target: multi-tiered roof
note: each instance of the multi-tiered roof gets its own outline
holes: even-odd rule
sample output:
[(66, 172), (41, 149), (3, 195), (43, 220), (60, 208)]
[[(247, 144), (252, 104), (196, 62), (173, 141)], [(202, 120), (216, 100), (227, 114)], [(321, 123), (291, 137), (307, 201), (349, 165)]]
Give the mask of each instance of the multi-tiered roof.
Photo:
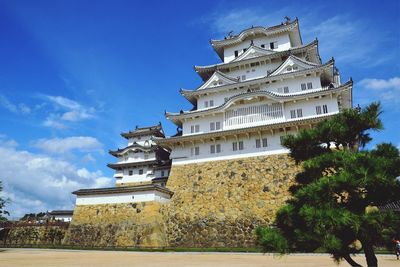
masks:
[[(236, 35), (229, 35), (222, 40), (211, 40), (211, 45), (224, 62), (206, 66), (195, 66), (195, 70), (205, 83), (193, 90), (180, 89), (180, 93), (193, 105), (193, 109), (186, 111), (182, 110), (178, 113), (166, 112), (165, 116), (180, 128), (185, 122), (224, 112), (228, 108), (237, 103), (254, 99), (268, 99), (281, 103), (285, 103), (327, 97), (333, 97), (338, 98), (339, 109), (352, 107), (352, 80), (342, 84), (333, 58), (325, 63), (322, 63), (318, 50), (318, 39), (306, 45), (303, 44), (300, 33), (298, 19), (293, 21), (287, 21), (279, 25), (270, 27), (252, 27), (243, 31)], [(190, 135), (176, 136), (161, 140), (160, 144), (178, 144), (182, 142), (195, 140), (199, 138), (214, 138), (231, 134), (255, 132), (262, 130), (284, 129), (288, 128), (314, 124), (332, 114), (320, 114), (316, 116), (310, 116), (296, 119), (267, 122), (261, 125), (228, 129), (216, 132), (206, 132)], [(276, 91), (276, 84), (286, 81), (312, 76), (320, 77), (321, 87), (293, 92)], [(271, 49), (264, 44), (257, 43), (257, 38), (275, 36), (281, 34), (288, 34), (291, 46), (286, 49)], [(275, 67), (262, 74), (249, 79), (242, 79), (237, 75), (238, 71), (270, 65)], [(225, 94), (229, 95), (221, 103), (204, 108), (199, 106), (199, 100), (214, 94)], [(233, 57), (226, 56), (225, 51), (244, 42), (249, 42), (248, 46), (244, 48), (242, 53)]]

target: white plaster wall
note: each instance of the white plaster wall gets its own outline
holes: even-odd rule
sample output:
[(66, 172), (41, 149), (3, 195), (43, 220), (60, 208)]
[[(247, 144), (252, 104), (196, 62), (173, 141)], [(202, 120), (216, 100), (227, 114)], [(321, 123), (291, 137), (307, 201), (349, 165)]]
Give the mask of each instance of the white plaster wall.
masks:
[[(156, 170), (155, 173), (155, 178), (160, 177), (168, 177), (169, 175), (169, 168), (165, 168), (167, 169), (160, 170)], [(162, 175), (162, 171), (164, 171), (164, 175)]]
[(141, 192), (119, 193), (103, 195), (105, 194), (89, 195), (77, 196), (76, 201), (76, 205), (93, 205), (106, 204), (129, 203), (133, 203), (153, 201), (164, 202), (168, 201), (170, 197), (166, 194), (155, 190)]
[[(312, 98), (307, 101), (288, 102), (284, 104), (283, 111), (284, 117), (282, 118), (273, 119), (266, 121), (261, 121), (250, 123), (227, 126), (224, 125), (224, 117), (223, 113), (217, 113), (212, 115), (208, 115), (204, 117), (190, 120), (183, 123), (183, 136), (193, 135), (211, 132), (210, 129), (210, 122), (221, 121), (221, 127), (220, 131), (231, 129), (237, 129), (245, 127), (250, 127), (255, 126), (272, 124), (291, 120), (290, 114), (290, 110), (297, 109), (302, 109), (303, 117), (314, 116), (316, 115), (315, 110), (315, 106), (327, 104), (328, 108), (328, 113), (333, 114), (338, 112), (338, 106), (336, 97), (332, 98), (325, 97), (320, 99), (316, 99)], [(196, 124), (200, 125), (200, 131), (197, 133), (190, 133), (191, 129), (190, 130), (191, 125), (196, 125)], [(235, 107), (241, 107), (250, 106), (250, 105), (239, 105)], [(263, 102), (258, 102), (251, 105), (260, 105)]]
[(124, 163), (135, 162), (148, 161), (155, 160), (156, 158), (155, 152), (150, 152), (146, 153), (148, 156), (147, 160), (146, 158), (145, 160), (145, 153), (143, 152), (138, 152), (134, 153), (133, 151), (129, 151), (117, 159), (119, 159), (118, 163)]
[[(326, 96), (322, 98), (298, 101), (295, 103), (291, 102), (285, 103), (285, 108), (284, 106), (286, 120), (291, 121), (290, 110), (293, 110), (302, 109), (303, 118), (304, 117), (316, 116), (316, 108), (314, 107), (318, 106), (327, 105), (329, 114), (333, 114), (339, 112), (339, 109), (336, 97), (332, 98)], [(323, 114), (321, 115), (325, 115), (327, 114)]]
[(183, 128), (182, 126), (183, 131), (183, 135), (193, 135), (191, 132), (191, 126), (194, 125), (198, 124), (200, 127), (200, 132), (193, 134), (198, 134), (203, 133), (210, 132), (210, 122), (214, 122), (219, 121), (221, 122), (221, 126), (222, 128), (223, 120), (223, 115), (224, 114), (221, 113), (217, 114), (211, 115), (204, 117), (197, 118), (195, 119), (191, 119), (183, 123)]
[[(255, 46), (261, 46), (261, 44), (265, 44), (265, 48), (269, 49), (270, 42), (277, 42), (278, 46), (278, 48), (273, 50), (278, 51), (282, 51), (287, 50), (291, 48), (290, 38), (288, 33), (284, 33), (284, 34), (274, 36), (266, 37), (265, 36), (259, 37), (253, 39), (253, 42)], [(249, 36), (246, 40), (239, 44), (225, 48), (224, 53), (224, 62), (226, 63), (232, 61), (235, 57), (234, 52), (235, 50), (239, 50), (239, 56), (242, 52), (243, 54), (243, 49), (245, 49), (249, 47), (251, 43), (251, 39)]]
[[(282, 88), (286, 86), (289, 87), (289, 93), (301, 92), (301, 83), (307, 83), (312, 81), (313, 89), (320, 89), (321, 85), (320, 76), (307, 76), (305, 77), (288, 78), (281, 81), (273, 82), (275, 83), (263, 84), (260, 88), (260, 90), (266, 90), (274, 92), (278, 92), (278, 88)], [(226, 97), (231, 97), (238, 94), (246, 92), (247, 89), (239, 89), (226, 92), (220, 92), (210, 93), (207, 95), (203, 95), (199, 96), (198, 100), (198, 104), (199, 110), (204, 109), (204, 102), (207, 101), (214, 100), (214, 107), (224, 104)]]
[[(236, 141), (236, 139), (230, 138), (226, 142), (222, 139), (214, 143), (210, 142), (205, 143), (197, 142), (193, 145), (188, 145), (184, 147), (179, 146), (172, 149), (171, 157), (173, 165), (199, 162), (204, 161), (221, 160), (237, 158), (256, 156), (285, 153), (289, 151), (280, 145), (280, 136), (285, 134), (283, 133), (276, 133), (273, 135), (269, 133), (265, 133), (260, 137), (268, 139), (268, 146), (266, 147), (256, 148), (256, 139), (260, 139), (258, 135), (252, 134), (250, 138), (244, 137), (237, 139), (244, 142), (244, 149), (242, 150), (233, 151), (233, 147), (232, 142)], [(221, 144), (221, 153), (210, 154), (210, 144)], [(191, 147), (196, 147), (198, 146), (201, 153), (197, 156), (191, 156)], [(287, 132), (288, 134), (295, 132)]]
[[(124, 169), (122, 172), (122, 178), (117, 178), (116, 183), (119, 184), (123, 183), (142, 182), (151, 181), (151, 179), (155, 178), (154, 172), (152, 168), (150, 168), (147, 166), (142, 166), (144, 167), (128, 168)], [(139, 173), (140, 168), (141, 169), (143, 170), (143, 174), (139, 174)], [(129, 170), (133, 171), (133, 175), (129, 175)]]
[(271, 72), (276, 69), (282, 62), (274, 62), (267, 65), (261, 65), (253, 67), (248, 66), (248, 67), (242, 66), (244, 67), (238, 70), (230, 71), (230, 72), (226, 74), (228, 75), (235, 78), (240, 76), (240, 81), (244, 81), (242, 79), (242, 75), (243, 75), (247, 76), (245, 80), (250, 80), (267, 76), (269, 70)]
[(150, 140), (152, 136), (150, 135), (145, 135), (147, 136), (133, 137), (128, 139), (128, 145), (132, 145), (135, 142), (141, 145), (145, 145), (143, 144), (147, 141), (150, 144), (153, 142)]
[(51, 217), (54, 217), (54, 220), (66, 222), (70, 222), (72, 220), (72, 216), (68, 215), (58, 215), (54, 216)]

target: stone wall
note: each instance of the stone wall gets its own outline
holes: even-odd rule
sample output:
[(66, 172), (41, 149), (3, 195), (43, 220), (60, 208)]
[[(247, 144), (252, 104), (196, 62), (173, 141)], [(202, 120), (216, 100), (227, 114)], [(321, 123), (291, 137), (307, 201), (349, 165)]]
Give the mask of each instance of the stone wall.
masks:
[(254, 229), (260, 225), (267, 225), (273, 222), (277, 209), (282, 206), (289, 196), (288, 189), (293, 183), (295, 174), (299, 171), (299, 167), (291, 160), (287, 154), (208, 162), (196, 164), (173, 165), (167, 186), (174, 194), (170, 202), (161, 209), (167, 226), (168, 242), (170, 246), (185, 247), (249, 247), (255, 245)]
[(68, 225), (67, 223), (57, 225), (21, 225), (15, 224), (6, 229), (7, 233), (4, 237), (3, 244), (8, 245), (60, 245), (67, 231)]
[(254, 230), (257, 226), (271, 224), (274, 220), (277, 209), (289, 198), (288, 187), (293, 184), (295, 174), (300, 170), (287, 154), (229, 160), (214, 161), (195, 164), (173, 165), (167, 185), (174, 193), (169, 203), (161, 204), (156, 202), (116, 204), (98, 205), (79, 205), (75, 208), (72, 222), (63, 244), (95, 246), (142, 246), (161, 247), (165, 246), (178, 247), (252, 247), (256, 244)]
[(145, 202), (143, 203), (105, 204), (103, 205), (79, 205), (75, 207), (73, 218), (68, 231), (63, 242), (63, 244), (85, 246), (128, 246), (159, 247), (166, 246), (167, 239), (164, 232), (165, 227), (160, 208), (163, 204), (156, 202)]

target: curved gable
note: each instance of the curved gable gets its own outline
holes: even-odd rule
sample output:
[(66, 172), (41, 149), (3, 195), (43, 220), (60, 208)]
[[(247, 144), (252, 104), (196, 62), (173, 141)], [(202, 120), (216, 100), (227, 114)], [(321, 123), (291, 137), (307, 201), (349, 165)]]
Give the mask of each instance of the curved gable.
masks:
[(221, 73), (220, 71), (216, 71), (204, 84), (197, 89), (198, 90), (220, 86), (226, 85), (229, 84), (233, 84), (238, 82), (238, 80), (239, 79), (230, 77), (225, 74)]
[(236, 58), (231, 61), (231, 62), (235, 62), (248, 59), (259, 57), (272, 54), (277, 52), (268, 49), (264, 49), (259, 47), (254, 46), (250, 46), (246, 51)]
[(314, 63), (304, 60), (293, 55), (290, 55), (279, 67), (272, 72), (269, 76), (273, 76), (281, 74), (289, 73), (291, 72), (304, 70), (313, 68), (317, 66), (319, 66), (319, 64)]

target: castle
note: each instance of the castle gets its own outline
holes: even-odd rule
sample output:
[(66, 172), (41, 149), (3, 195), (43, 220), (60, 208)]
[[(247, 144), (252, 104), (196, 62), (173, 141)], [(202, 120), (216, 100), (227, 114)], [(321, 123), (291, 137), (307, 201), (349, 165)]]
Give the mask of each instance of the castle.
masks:
[(222, 40), (211, 40), (211, 45), (223, 62), (206, 66), (195, 66), (195, 70), (205, 83), (193, 90), (180, 89), (180, 93), (194, 106), (190, 111), (166, 112), (165, 117), (179, 127), (175, 136), (165, 137), (161, 124), (137, 129), (121, 135), (129, 142), (125, 148), (110, 152), (119, 162), (107, 165), (115, 171), (116, 186), (111, 188), (83, 189), (74, 192), (77, 196), (73, 219), (63, 243), (85, 245), (217, 247), (243, 247), (254, 246), (254, 227), (273, 223), (275, 212), (289, 198), (288, 189), (300, 167), (295, 164), (288, 155), (288, 150), (281, 146), (282, 139), (285, 135), (294, 134), (300, 129), (313, 127), (319, 122), (352, 106), (352, 80), (342, 83), (333, 58), (324, 64), (319, 56), (317, 40), (303, 45), (298, 19), (270, 27), (252, 27), (234, 35), (230, 34)]

